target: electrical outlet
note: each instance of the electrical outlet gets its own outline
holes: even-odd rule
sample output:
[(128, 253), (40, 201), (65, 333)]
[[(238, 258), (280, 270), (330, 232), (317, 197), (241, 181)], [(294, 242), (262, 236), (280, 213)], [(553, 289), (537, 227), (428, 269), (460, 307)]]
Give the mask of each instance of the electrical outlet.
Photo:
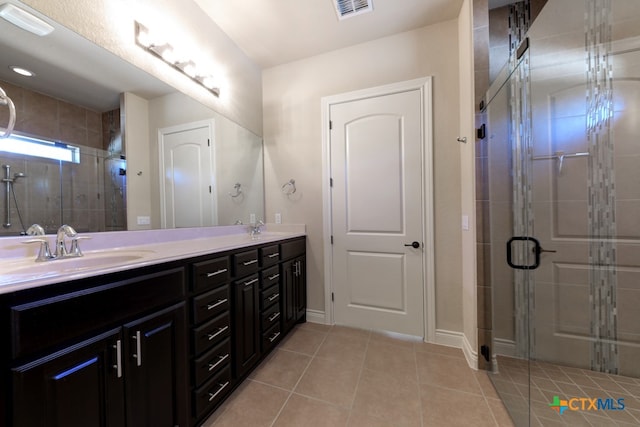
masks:
[(137, 225), (150, 225), (150, 217), (148, 216), (137, 216)]
[(275, 213), (275, 223), (277, 224), (281, 224), (282, 222), (282, 220), (281, 213)]
[(469, 216), (467, 215), (462, 215), (462, 230), (467, 231), (469, 230)]
[(255, 224), (256, 222), (256, 217), (255, 213), (251, 213), (250, 216), (250, 224)]

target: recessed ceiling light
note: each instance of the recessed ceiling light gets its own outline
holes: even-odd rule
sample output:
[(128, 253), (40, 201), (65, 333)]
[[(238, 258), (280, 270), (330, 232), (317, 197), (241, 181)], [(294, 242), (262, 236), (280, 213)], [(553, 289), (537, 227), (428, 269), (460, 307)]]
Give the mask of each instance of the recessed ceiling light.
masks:
[(35, 76), (35, 73), (27, 69), (21, 67), (15, 66), (10, 66), (9, 68), (16, 73), (22, 75), (22, 76), (31, 77)]
[(55, 28), (43, 20), (30, 13), (27, 11), (9, 3), (0, 4), (0, 17), (17, 26), (23, 29), (39, 36), (44, 36), (51, 33)]

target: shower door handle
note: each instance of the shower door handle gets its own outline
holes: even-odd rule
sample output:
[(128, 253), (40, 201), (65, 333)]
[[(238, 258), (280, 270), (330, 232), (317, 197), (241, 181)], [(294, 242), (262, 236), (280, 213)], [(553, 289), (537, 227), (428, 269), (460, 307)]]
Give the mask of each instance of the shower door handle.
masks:
[[(538, 240), (532, 237), (526, 236), (513, 236), (507, 243), (507, 262), (510, 267), (516, 269), (528, 270), (532, 270), (538, 268), (540, 264), (540, 254), (542, 251), (540, 244)], [(529, 241), (533, 243), (532, 253), (533, 252), (535, 256), (533, 264), (517, 264), (513, 262), (513, 242), (524, 242), (524, 244), (528, 244)], [(522, 253), (527, 253), (527, 249)]]

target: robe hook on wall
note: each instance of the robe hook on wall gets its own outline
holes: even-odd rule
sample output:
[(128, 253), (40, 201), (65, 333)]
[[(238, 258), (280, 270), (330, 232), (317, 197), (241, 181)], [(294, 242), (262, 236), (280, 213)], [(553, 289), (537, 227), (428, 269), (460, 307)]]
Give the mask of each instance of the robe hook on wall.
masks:
[(234, 185), (234, 192), (229, 192), (228, 194), (233, 198), (239, 197), (241, 193), (242, 194), (241, 184), (239, 182)]
[(283, 184), (281, 188), (283, 193), (288, 196), (289, 195), (294, 194), (296, 191), (295, 181), (294, 179), (290, 179), (287, 183)]

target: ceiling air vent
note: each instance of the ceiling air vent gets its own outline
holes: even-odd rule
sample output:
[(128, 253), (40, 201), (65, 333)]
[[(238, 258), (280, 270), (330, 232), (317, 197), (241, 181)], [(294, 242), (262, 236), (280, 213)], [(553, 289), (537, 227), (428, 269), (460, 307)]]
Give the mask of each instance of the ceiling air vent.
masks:
[(340, 20), (344, 19), (364, 13), (368, 12), (373, 11), (372, 0), (334, 0), (337, 13)]

